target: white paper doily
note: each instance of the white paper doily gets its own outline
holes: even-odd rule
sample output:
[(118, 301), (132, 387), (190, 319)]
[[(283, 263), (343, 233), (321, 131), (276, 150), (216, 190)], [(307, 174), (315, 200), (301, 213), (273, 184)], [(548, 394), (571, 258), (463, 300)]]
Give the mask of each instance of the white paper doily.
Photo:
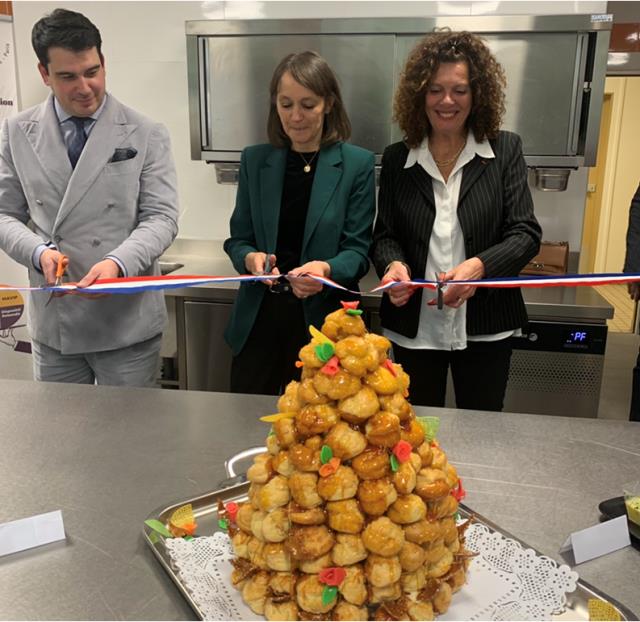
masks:
[[(566, 594), (576, 590), (578, 574), (565, 565), (560, 566), (550, 558), (542, 556), (480, 523), (474, 523), (466, 530), (466, 548), (480, 554), (471, 562), (465, 586), (453, 596), (451, 605), (446, 614), (439, 616), (437, 620), (550, 620), (553, 614), (561, 613), (566, 605)], [(206, 620), (263, 620), (244, 604), (239, 592), (231, 586), (231, 577), (233, 552), (228, 536), (222, 532), (206, 537), (199, 537), (189, 541), (179, 538), (165, 541), (172, 565), (182, 583)]]

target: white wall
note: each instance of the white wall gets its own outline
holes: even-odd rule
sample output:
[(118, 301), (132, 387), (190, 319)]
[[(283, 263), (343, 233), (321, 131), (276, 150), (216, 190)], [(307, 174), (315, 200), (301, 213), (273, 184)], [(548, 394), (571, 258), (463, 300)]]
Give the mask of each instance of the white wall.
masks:
[[(235, 19), (408, 16), (506, 14), (547, 14), (602, 13), (606, 11), (606, 2), (394, 2), (390, 1), (370, 2), (123, 2), (30, 2), (14, 0), (14, 22), (21, 108), (26, 108), (39, 102), (48, 94), (36, 70), (36, 60), (30, 44), (30, 33), (33, 23), (56, 7), (63, 7), (82, 12), (95, 22), (102, 34), (107, 73), (107, 88), (120, 100), (147, 115), (166, 124), (171, 134), (178, 172), (181, 208), (180, 237), (198, 239), (224, 239), (228, 233), (228, 222), (233, 206), (236, 187), (216, 184), (213, 166), (190, 160), (184, 21), (199, 19)], [(567, 222), (572, 230), (576, 227), (579, 246), (586, 179), (572, 174), (571, 188), (578, 189), (552, 197), (548, 194), (535, 193), (536, 212), (550, 228), (557, 221)], [(568, 239), (570, 235), (559, 235), (552, 229), (546, 237), (553, 239)], [(573, 216), (567, 221), (562, 220), (563, 212)], [(269, 80), (265, 75), (265, 90)]]

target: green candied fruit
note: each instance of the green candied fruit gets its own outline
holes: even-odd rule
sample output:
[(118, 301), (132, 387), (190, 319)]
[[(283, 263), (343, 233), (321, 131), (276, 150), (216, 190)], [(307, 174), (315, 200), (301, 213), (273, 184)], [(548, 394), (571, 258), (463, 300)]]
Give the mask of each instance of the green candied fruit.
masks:
[(332, 448), (326, 445), (323, 445), (321, 449), (320, 455), (321, 461), (322, 464), (326, 464), (332, 459), (333, 455)]
[(362, 315), (363, 311), (359, 309), (347, 309), (346, 312), (346, 314), (353, 316), (355, 316)]
[(325, 342), (315, 346), (314, 350), (316, 355), (319, 360), (325, 363), (329, 361), (334, 354), (335, 350), (332, 344)]

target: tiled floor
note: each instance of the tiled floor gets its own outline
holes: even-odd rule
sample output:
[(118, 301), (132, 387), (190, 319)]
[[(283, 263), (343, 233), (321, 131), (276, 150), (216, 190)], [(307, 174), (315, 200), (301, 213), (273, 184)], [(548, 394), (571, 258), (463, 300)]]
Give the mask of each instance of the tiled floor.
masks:
[(608, 327), (610, 332), (614, 332), (629, 333), (633, 332), (635, 316), (635, 305), (629, 296), (626, 285), (623, 284), (619, 285), (614, 285), (598, 286), (594, 288), (615, 308), (614, 318), (608, 321)]

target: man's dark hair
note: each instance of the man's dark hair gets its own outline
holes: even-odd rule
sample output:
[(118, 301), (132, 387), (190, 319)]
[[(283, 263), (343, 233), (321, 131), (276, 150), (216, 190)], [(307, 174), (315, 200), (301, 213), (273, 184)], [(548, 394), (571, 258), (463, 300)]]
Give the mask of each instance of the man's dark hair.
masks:
[(42, 66), (47, 70), (49, 62), (48, 50), (52, 47), (58, 47), (75, 52), (81, 52), (95, 47), (102, 63), (101, 45), (102, 41), (99, 30), (90, 20), (80, 13), (58, 8), (48, 15), (42, 18), (32, 27), (32, 46)]

